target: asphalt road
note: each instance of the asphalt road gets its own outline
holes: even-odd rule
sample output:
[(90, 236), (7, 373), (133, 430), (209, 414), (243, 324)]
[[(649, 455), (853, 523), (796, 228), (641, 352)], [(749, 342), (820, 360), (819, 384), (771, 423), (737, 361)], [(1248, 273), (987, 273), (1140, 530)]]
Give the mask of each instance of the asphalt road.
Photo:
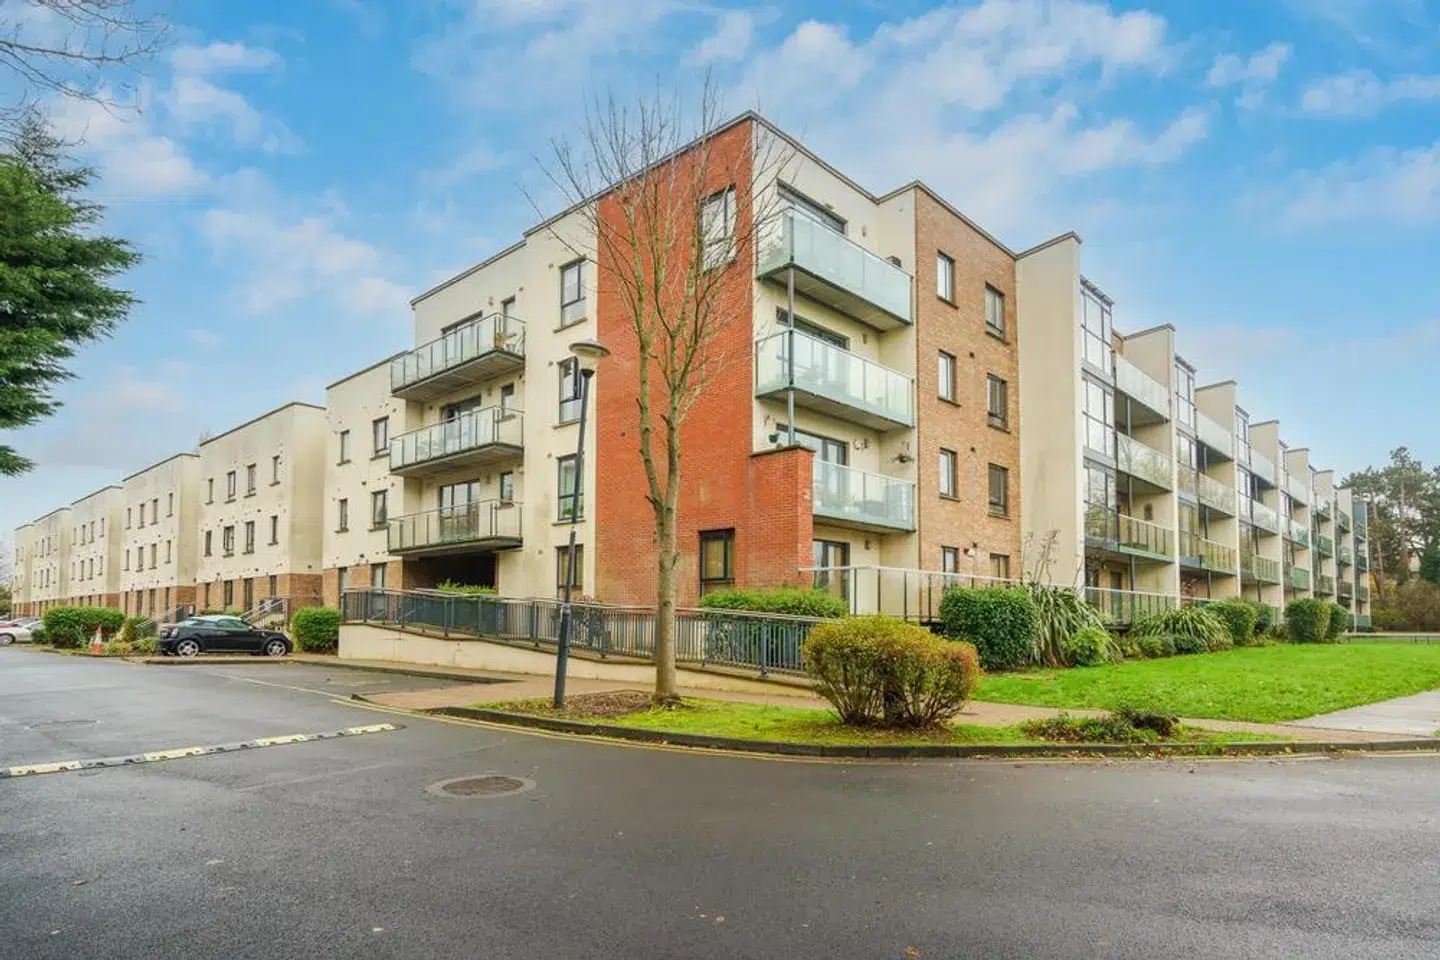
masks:
[[(1440, 761), (1432, 757), (1335, 761), (1085, 764), (967, 761), (896, 764), (827, 764), (713, 756), (599, 744), (409, 718), (398, 732), (127, 767), (0, 780), (0, 957), (774, 958), (1439, 957)], [(429, 681), (298, 665), (150, 667), (0, 649), (0, 766), (224, 742), (398, 720), (334, 700), (328, 694), (425, 686)], [(456, 799), (425, 792), (435, 781), (488, 771), (534, 780), (534, 790), (501, 798)]]

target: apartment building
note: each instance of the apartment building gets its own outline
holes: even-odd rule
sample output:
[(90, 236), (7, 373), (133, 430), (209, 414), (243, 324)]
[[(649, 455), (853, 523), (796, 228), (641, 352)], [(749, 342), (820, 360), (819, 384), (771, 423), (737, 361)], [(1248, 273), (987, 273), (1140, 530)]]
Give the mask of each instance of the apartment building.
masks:
[(122, 539), (118, 522), (121, 514), (122, 490), (119, 485), (110, 485), (72, 503), (70, 510), (69, 586), (67, 595), (75, 602), (87, 605), (118, 606)]
[(281, 407), (201, 443), (198, 449), (200, 492), (197, 529), (196, 604), (203, 609), (253, 610), (262, 599), (287, 598), (293, 605), (317, 604), (321, 597), (322, 501), (325, 479), (324, 458), (326, 423), (324, 407), (296, 402)]
[(70, 596), (70, 538), (72, 530), (70, 520), (71, 507), (57, 509), (29, 524), (29, 592), (24, 601), (30, 615), (38, 615), (50, 607), (67, 603)]
[[(1021, 255), (1019, 262), (1019, 323), (1026, 348), (1021, 355), (1021, 457), (1024, 464), (1025, 531), (1052, 581), (1086, 587), (1089, 598), (1120, 623), (1183, 602), (1246, 596), (1277, 609), (1296, 596), (1317, 596), (1346, 604), (1362, 626), (1369, 624), (1368, 587), (1362, 605), (1352, 559), (1358, 551), (1352, 517), (1356, 506), (1348, 491), (1335, 491), (1333, 472), (1313, 470), (1307, 449), (1286, 445), (1275, 420), (1252, 422), (1234, 381), (1203, 382), (1201, 373), (1177, 351), (1175, 329), (1167, 324), (1124, 335), (1115, 329), (1113, 301), (1081, 271), (1080, 238), (1067, 234)], [(1342, 503), (1347, 533), (1338, 535)], [(1346, 565), (1338, 563), (1339, 546), (1346, 548)]]
[(12, 612), (16, 615), (31, 615), (32, 586), (31, 572), (33, 560), (32, 539), (33, 524), (24, 524), (14, 530), (12, 540), (13, 552), (10, 579)]
[(120, 606), (128, 615), (163, 618), (195, 607), (201, 481), (199, 454), (180, 453), (126, 477), (121, 485), (124, 508), (123, 541), (119, 571)]

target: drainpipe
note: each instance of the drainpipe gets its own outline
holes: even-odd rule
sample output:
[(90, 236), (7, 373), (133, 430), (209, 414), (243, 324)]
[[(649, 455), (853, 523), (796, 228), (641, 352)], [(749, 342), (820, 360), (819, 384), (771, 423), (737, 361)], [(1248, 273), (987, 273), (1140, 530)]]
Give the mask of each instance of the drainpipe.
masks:
[(795, 327), (794, 318), (795, 302), (794, 269), (793, 264), (787, 270), (787, 321), (788, 325), (787, 342), (787, 446), (794, 446), (796, 441), (794, 382), (795, 348)]

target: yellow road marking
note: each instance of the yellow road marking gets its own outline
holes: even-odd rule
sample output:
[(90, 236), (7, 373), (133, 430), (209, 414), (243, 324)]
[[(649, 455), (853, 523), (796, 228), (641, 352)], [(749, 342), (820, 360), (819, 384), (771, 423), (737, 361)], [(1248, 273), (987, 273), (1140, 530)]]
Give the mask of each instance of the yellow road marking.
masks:
[(264, 746), (293, 743), (303, 742), (308, 739), (306, 735), (302, 734), (292, 734), (288, 735), (263, 738), (259, 738), (254, 742), (259, 745)]
[(205, 752), (205, 748), (201, 746), (190, 746), (192, 747), (179, 748), (168, 750), (143, 753), (144, 758), (148, 761), (157, 761), (184, 758), (184, 757), (201, 755)]

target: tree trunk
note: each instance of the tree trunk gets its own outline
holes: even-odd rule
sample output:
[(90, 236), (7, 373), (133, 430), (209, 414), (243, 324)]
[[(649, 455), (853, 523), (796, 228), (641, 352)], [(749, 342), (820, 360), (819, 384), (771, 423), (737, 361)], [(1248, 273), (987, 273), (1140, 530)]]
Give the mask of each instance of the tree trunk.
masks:
[(658, 558), (656, 608), (656, 641), (655, 645), (656, 683), (652, 700), (658, 704), (672, 704), (679, 701), (676, 673), (675, 619), (677, 583), (676, 515), (673, 503), (678, 487), (672, 484), (673, 493), (667, 492), (666, 501), (657, 525), (658, 543)]

